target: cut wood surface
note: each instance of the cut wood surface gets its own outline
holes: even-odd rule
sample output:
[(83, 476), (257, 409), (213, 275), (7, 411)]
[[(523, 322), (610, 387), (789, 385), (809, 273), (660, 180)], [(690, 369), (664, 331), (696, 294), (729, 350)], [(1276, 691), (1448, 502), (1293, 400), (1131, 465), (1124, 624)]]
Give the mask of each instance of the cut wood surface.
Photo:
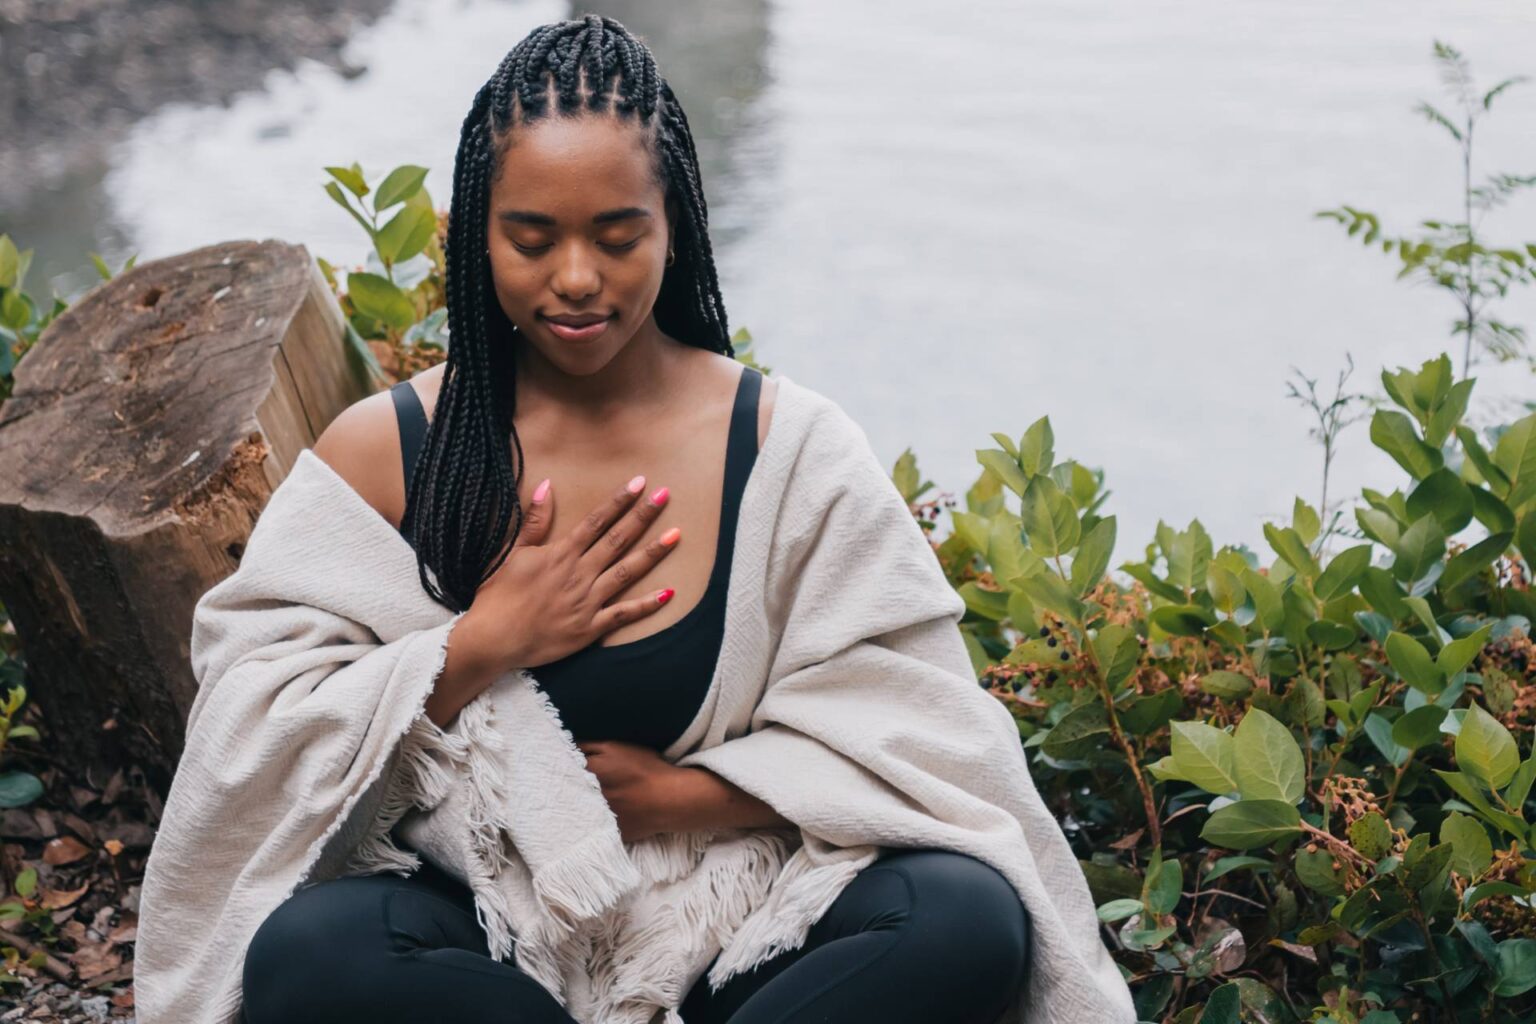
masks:
[(15, 372), (15, 392), (0, 409), (0, 594), (22, 641), (32, 695), (43, 711), (56, 754), (106, 768), (133, 758), (167, 782), (181, 748), (185, 718), (197, 690), (188, 659), (192, 611), (201, 593), (234, 570), (256, 518), (297, 457), (341, 410), (373, 389), (364, 370), (346, 353), (342, 313), (311, 255), (301, 246), (267, 240), (223, 243), (138, 266), (93, 289), (58, 317)]

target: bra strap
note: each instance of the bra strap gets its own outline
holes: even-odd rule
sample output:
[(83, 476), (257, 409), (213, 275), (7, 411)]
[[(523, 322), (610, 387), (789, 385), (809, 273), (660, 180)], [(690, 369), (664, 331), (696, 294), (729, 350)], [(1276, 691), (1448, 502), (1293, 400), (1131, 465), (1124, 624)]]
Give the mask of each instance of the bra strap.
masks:
[(405, 491), (408, 504), (410, 487), (418, 457), (424, 441), (428, 426), (424, 408), (417, 393), (408, 381), (401, 381), (390, 387), (399, 429)]

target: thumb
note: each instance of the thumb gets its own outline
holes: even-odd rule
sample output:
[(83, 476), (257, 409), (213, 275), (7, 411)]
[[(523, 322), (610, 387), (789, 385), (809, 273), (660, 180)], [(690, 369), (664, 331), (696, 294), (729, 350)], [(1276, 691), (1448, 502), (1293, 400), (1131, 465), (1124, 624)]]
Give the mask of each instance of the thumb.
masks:
[(552, 515), (553, 507), (552, 483), (547, 477), (535, 487), (524, 514), (523, 523), (513, 546), (529, 546), (542, 544), (548, 536)]

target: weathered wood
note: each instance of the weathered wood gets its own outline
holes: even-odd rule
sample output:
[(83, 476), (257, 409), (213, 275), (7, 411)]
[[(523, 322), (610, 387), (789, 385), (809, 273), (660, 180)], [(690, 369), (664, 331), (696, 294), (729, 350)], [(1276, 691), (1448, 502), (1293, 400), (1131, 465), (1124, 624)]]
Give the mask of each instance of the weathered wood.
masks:
[(61, 756), (105, 768), (133, 758), (165, 785), (182, 748), (185, 721), (197, 688), (188, 660), (192, 610), (201, 594), (234, 569), (256, 518), (299, 454), (340, 411), (372, 390), (364, 372), (345, 352), (342, 312), (306, 249), (275, 241), (218, 244), (136, 267), (91, 291), (57, 319), (16, 370), (14, 394), (0, 409), (0, 595), (22, 639), (30, 683)]

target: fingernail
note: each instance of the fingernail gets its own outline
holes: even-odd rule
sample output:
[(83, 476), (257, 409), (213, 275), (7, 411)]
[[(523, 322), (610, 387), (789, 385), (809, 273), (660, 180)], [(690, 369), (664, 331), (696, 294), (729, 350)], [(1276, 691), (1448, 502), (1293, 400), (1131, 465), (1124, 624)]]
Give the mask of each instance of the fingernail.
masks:
[(645, 480), (644, 475), (637, 475), (631, 479), (627, 485), (627, 490), (633, 494), (638, 494), (643, 487)]
[(660, 543), (666, 546), (670, 546), (676, 542), (680, 536), (680, 528), (674, 526), (660, 535), (659, 539)]
[(547, 495), (551, 481), (546, 477), (537, 487), (532, 494), (532, 503), (537, 504), (543, 502)]
[(669, 495), (669, 488), (664, 486), (657, 489), (650, 497), (650, 502), (654, 505), (661, 505), (666, 501)]
[(657, 593), (656, 598), (658, 602), (664, 604), (672, 597), (675, 592), (674, 588), (665, 588)]

